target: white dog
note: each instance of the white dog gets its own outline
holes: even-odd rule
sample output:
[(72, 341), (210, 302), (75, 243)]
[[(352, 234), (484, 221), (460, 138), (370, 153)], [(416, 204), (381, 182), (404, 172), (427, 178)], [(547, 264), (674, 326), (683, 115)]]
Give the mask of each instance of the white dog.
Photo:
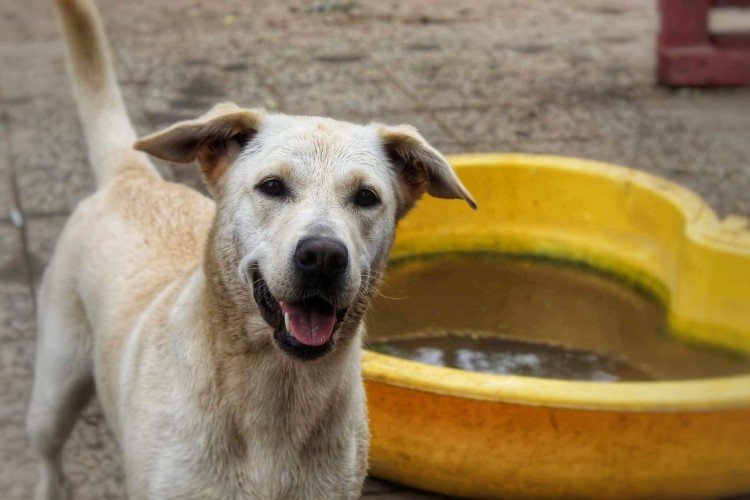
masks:
[[(33, 446), (41, 458), (37, 498), (60, 498), (68, 494), (60, 460), (61, 449), (78, 415), (95, 390), (124, 453), (128, 492), (132, 498), (355, 498), (359, 494), (367, 466), (368, 431), (360, 362), (363, 315), (388, 256), (397, 223), (424, 192), (443, 198), (460, 198), (476, 205), (443, 157), (410, 126), (357, 125), (325, 118), (289, 116), (222, 104), (196, 120), (183, 122), (137, 141), (122, 101), (97, 13), (90, 0), (58, 0), (77, 100), (99, 189), (77, 207), (62, 233), (40, 289), (36, 373), (26, 426)], [(181, 185), (165, 182), (138, 149), (178, 164), (197, 160), (214, 202)]]

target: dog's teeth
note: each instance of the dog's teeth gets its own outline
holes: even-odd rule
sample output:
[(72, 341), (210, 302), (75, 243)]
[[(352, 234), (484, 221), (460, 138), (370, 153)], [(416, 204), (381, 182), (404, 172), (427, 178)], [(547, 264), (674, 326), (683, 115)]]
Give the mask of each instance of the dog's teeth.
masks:
[(290, 319), (289, 314), (288, 312), (284, 314), (285, 327), (287, 331), (290, 331)]

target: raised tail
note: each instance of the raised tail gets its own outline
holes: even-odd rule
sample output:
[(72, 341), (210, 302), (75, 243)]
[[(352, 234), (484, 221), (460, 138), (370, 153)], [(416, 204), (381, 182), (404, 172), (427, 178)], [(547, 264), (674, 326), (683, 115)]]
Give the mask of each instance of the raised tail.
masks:
[(136, 140), (136, 134), (126, 110), (116, 78), (106, 37), (95, 5), (92, 0), (56, 0), (67, 48), (68, 65), (78, 109), (88, 146), (89, 158), (99, 186), (105, 185), (122, 173), (135, 171), (152, 176), (159, 175), (145, 154), (135, 151), (132, 147)]

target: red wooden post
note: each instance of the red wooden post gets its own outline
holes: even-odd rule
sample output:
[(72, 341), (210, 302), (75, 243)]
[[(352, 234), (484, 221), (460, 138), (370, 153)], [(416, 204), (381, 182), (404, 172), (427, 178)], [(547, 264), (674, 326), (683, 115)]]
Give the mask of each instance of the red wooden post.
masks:
[(658, 43), (658, 62), (657, 75), (660, 83), (675, 86), (684, 85), (697, 86), (750, 84), (750, 33), (711, 34), (708, 27), (709, 14), (711, 7), (734, 6), (743, 6), (750, 7), (750, 0), (659, 0), (661, 27)]

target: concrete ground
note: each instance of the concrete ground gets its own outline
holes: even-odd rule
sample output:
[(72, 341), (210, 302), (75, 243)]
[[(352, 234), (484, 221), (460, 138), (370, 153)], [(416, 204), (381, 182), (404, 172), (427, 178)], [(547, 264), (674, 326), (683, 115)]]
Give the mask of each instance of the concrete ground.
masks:
[[(133, 119), (142, 134), (203, 112), (213, 103), (223, 100), (299, 114), (320, 114), (360, 122), (412, 123), (443, 152), (513, 151), (582, 156), (640, 168), (673, 179), (699, 192), (721, 213), (750, 214), (750, 93), (749, 89), (667, 90), (654, 86), (657, 16), (653, 0), (614, 2), (603, 0), (540, 1), (504, 0), (318, 1), (202, 0), (103, 0), (99, 1), (116, 56), (117, 68)], [(0, 1), (0, 324), (0, 498), (29, 499), (36, 467), (21, 427), (31, 379), (34, 347), (34, 291), (66, 216), (94, 186), (64, 68), (63, 51), (49, 0)], [(120, 457), (96, 403), (91, 405), (77, 426), (66, 450), (65, 462), (79, 499), (123, 498), (123, 474)], [(370, 481), (365, 494), (385, 498), (425, 498), (386, 483)], [(201, 189), (196, 167), (160, 165), (165, 176)]]

